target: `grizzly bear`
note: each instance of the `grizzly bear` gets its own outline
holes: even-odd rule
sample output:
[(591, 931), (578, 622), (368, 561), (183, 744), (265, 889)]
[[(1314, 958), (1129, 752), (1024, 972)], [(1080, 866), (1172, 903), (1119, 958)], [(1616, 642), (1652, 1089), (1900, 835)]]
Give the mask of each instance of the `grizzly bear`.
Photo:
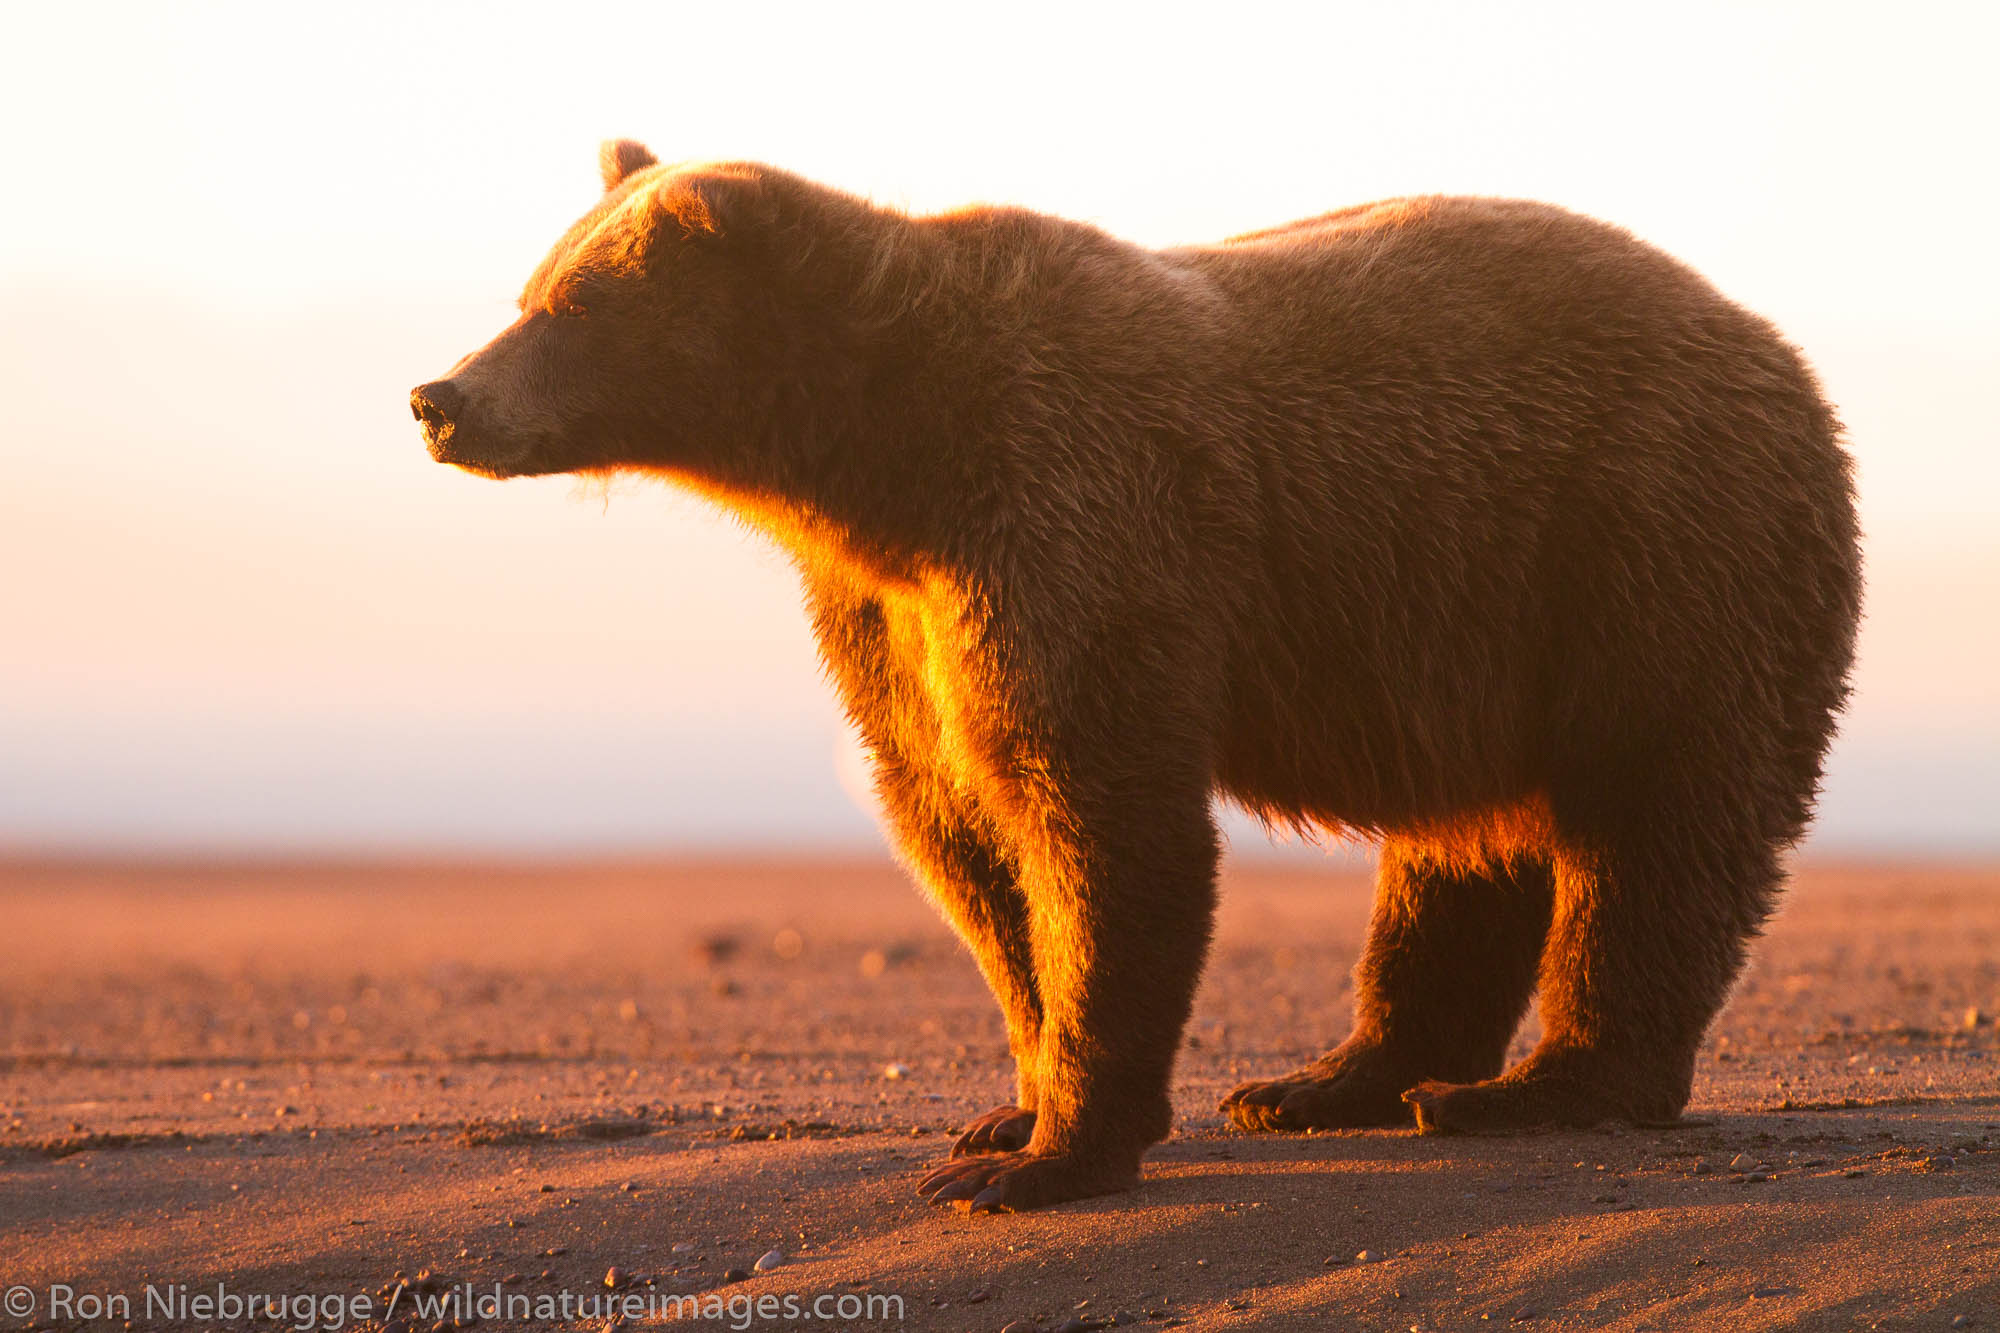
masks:
[[(1811, 372), (1771, 326), (1625, 231), (1537, 202), (1428, 196), (1369, 204), (1214, 244), (1148, 251), (1085, 225), (1006, 206), (913, 217), (757, 164), (663, 166), (637, 143), (603, 150), (604, 197), (560, 239), (526, 285), (514, 324), (411, 399), (434, 458), (491, 478), (604, 470), (655, 475), (689, 486), (770, 534), (796, 561), (828, 673), (872, 754), (879, 796), (900, 851), (967, 944), (1004, 1010), (1019, 1092), (967, 1130), (921, 1191), (998, 1212), (1127, 1189), (1170, 1124), (1169, 1075), (1210, 940), (1218, 850), (1212, 803), (1223, 796), (1274, 824), (1378, 840), (1380, 873), (1350, 1037), (1309, 1066), (1232, 1092), (1222, 1107), (1245, 1130), (1399, 1125), (1438, 1133), (1675, 1120), (1688, 1100), (1696, 1050), (1782, 883), (1781, 855), (1805, 828), (1850, 663), (1861, 589), (1849, 460)], [(1502, 1072), (1510, 1034), (1538, 995), (1544, 1035), (1529, 1057)]]

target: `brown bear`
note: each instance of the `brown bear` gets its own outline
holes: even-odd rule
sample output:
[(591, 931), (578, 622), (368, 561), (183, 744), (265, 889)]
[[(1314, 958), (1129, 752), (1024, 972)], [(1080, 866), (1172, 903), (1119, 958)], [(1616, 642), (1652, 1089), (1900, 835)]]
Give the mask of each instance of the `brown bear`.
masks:
[[(1081, 224), (1004, 206), (911, 217), (757, 164), (662, 166), (637, 143), (604, 148), (604, 197), (557, 244), (525, 287), (516, 323), (411, 400), (436, 459), (488, 476), (629, 470), (686, 484), (770, 533), (797, 561), (828, 672), (872, 752), (880, 797), (900, 849), (968, 945), (1005, 1011), (1019, 1094), (970, 1128), (921, 1190), (998, 1212), (1128, 1188), (1170, 1124), (1169, 1074), (1211, 936), (1220, 795), (1270, 822), (1380, 840), (1379, 883), (1350, 1038), (1302, 1070), (1238, 1088), (1222, 1105), (1251, 1130), (1414, 1124), (1428, 1133), (1675, 1119), (1689, 1096), (1696, 1048), (1781, 886), (1781, 854), (1805, 826), (1850, 662), (1861, 586), (1849, 462), (1811, 372), (1771, 327), (1627, 232), (1540, 203), (1435, 196), (1371, 204), (1210, 245), (1148, 251)], [(1503, 1073), (1507, 1042), (1536, 994), (1545, 1035), (1529, 1057)]]

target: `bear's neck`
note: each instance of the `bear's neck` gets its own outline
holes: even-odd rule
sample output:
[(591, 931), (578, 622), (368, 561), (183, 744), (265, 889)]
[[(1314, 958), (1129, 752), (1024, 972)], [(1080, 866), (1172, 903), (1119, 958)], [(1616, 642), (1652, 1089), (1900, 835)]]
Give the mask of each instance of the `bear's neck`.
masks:
[(779, 542), (804, 566), (840, 565), (852, 575), (888, 582), (922, 582), (940, 573), (978, 574), (976, 565), (995, 558), (997, 530), (1007, 522), (995, 480), (1005, 468), (994, 457), (1019, 425), (1009, 421), (1022, 364), (1019, 307), (1028, 300), (1020, 228), (1047, 222), (1034, 215), (986, 211), (933, 220), (895, 219), (825, 247), (801, 283), (796, 306), (780, 318), (810, 321), (820, 335), (800, 358), (777, 372), (760, 416), (769, 435), (746, 450), (757, 463), (741, 477), (696, 480), (697, 487)]

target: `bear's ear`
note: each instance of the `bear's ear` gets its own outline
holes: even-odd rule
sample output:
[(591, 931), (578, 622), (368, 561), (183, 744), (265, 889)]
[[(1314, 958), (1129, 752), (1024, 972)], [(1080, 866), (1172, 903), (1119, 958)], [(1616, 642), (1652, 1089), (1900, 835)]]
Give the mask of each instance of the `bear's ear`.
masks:
[(605, 190), (610, 191), (635, 172), (657, 164), (657, 158), (642, 144), (634, 140), (622, 139), (602, 142), (599, 152), (599, 166)]
[(684, 180), (660, 200), (660, 206), (679, 223), (689, 237), (709, 239), (743, 239), (765, 233), (778, 218), (779, 200), (767, 181), (756, 173), (732, 167), (708, 171)]

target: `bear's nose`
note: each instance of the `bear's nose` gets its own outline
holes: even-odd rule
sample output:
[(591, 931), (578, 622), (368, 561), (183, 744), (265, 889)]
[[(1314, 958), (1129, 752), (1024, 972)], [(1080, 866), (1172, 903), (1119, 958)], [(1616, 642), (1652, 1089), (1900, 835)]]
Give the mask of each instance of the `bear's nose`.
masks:
[(418, 386), (411, 394), (410, 402), (414, 417), (431, 431), (441, 431), (452, 424), (463, 405), (463, 394), (450, 380), (442, 380)]

